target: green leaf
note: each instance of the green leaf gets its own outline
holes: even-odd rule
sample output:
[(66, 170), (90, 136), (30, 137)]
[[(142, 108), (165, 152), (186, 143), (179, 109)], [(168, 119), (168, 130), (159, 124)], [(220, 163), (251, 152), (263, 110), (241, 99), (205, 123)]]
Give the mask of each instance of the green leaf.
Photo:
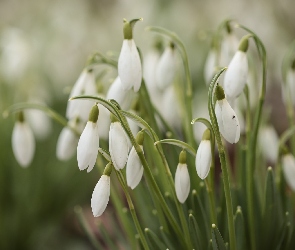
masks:
[(197, 249), (203, 249), (201, 244), (201, 240), (200, 237), (202, 234), (195, 218), (193, 215), (194, 214), (189, 214), (189, 227), (191, 239), (193, 240), (193, 244), (196, 250)]
[(168, 144), (175, 145), (182, 148), (183, 149), (187, 150), (191, 155), (195, 157), (196, 156), (196, 152), (194, 148), (188, 144), (182, 141), (174, 139), (165, 139), (158, 141), (153, 144), (156, 145), (159, 143), (164, 143)]
[(212, 240), (213, 250), (226, 250), (225, 244), (221, 235), (216, 225), (214, 224), (212, 224)]
[(112, 160), (109, 152), (106, 150), (102, 148), (98, 148), (98, 152), (108, 161), (111, 162)]
[(236, 239), (237, 245), (237, 249), (241, 250), (243, 249), (247, 249), (245, 230), (245, 227), (243, 214), (240, 206), (238, 206), (237, 209), (234, 220), (235, 224)]
[(151, 249), (156, 250), (160, 250), (167, 249), (167, 247), (165, 245), (153, 231), (148, 228), (145, 228), (145, 231), (146, 237)]

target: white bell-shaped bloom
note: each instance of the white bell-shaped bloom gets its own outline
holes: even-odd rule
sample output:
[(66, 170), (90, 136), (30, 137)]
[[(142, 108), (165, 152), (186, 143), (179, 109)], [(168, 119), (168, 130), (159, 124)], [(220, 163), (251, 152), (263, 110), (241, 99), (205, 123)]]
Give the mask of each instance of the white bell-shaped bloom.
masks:
[(215, 111), (219, 128), (220, 131), (223, 137), (230, 143), (237, 143), (240, 137), (240, 127), (239, 122), (237, 116), (235, 112), (231, 107), (226, 99), (221, 99), (223, 100), (217, 100), (215, 108)]
[(276, 163), (277, 159), (278, 150), (279, 140), (278, 135), (273, 126), (269, 125), (268, 125), (261, 128), (260, 128), (258, 140), (262, 153), (266, 159), (272, 163)]
[(186, 163), (179, 163), (176, 170), (175, 177), (175, 189), (177, 197), (179, 201), (179, 202), (184, 203), (188, 196), (190, 191), (190, 179), (188, 170), (187, 165)]
[(151, 99), (153, 95), (158, 93), (159, 91), (158, 87), (156, 83), (156, 71), (158, 63), (160, 56), (158, 50), (154, 49), (153, 49), (144, 57), (143, 72), (144, 77), (147, 89), (148, 89)]
[(123, 169), (127, 161), (128, 157), (129, 148), (128, 147), (128, 139), (126, 134), (123, 128), (120, 123), (117, 120), (116, 122), (112, 122), (110, 127), (109, 134), (109, 149), (112, 161), (114, 166), (116, 170)]
[(95, 164), (98, 152), (99, 145), (98, 124), (97, 126), (98, 114), (98, 109), (97, 105), (94, 105), (91, 110), (91, 111), (89, 115), (89, 119), (80, 137), (77, 148), (77, 156), (78, 166), (80, 170), (83, 170), (87, 168), (87, 172), (90, 172), (93, 168)]
[(160, 89), (164, 89), (172, 84), (175, 76), (176, 66), (176, 62), (174, 46), (168, 46), (166, 48), (161, 56), (157, 65), (156, 72), (156, 80), (157, 84)]
[(295, 69), (292, 68), (287, 71), (286, 79), (286, 83), (285, 87), (283, 91), (283, 100), (284, 100), (286, 104), (289, 97), (294, 107), (295, 105)]
[(134, 90), (136, 93), (139, 89), (141, 85), (142, 75), (142, 70), (140, 58), (136, 45), (133, 39), (124, 39), (120, 54), (118, 61), (118, 74), (121, 80), (123, 89), (128, 90), (132, 88), (132, 86)]
[[(75, 133), (70, 127), (67, 126), (62, 129), (57, 142), (56, 153), (58, 159), (62, 161), (66, 161), (70, 159), (75, 153), (77, 148), (78, 141), (78, 137)], [(75, 128), (75, 121), (71, 121), (67, 124), (72, 127)]]
[(224, 85), (223, 83), (225, 93), (228, 99), (235, 99), (236, 97), (240, 95), (244, 88), (247, 81), (248, 75), (248, 62), (247, 55), (245, 52), (238, 50), (235, 54), (229, 65), (224, 77)]
[(102, 105), (100, 104), (98, 104), (99, 110), (99, 115), (97, 123), (99, 124), (98, 126), (98, 130), (99, 138), (102, 139), (107, 140), (109, 135), (110, 119), (110, 114), (109, 110)]
[(204, 78), (207, 85), (209, 85), (215, 73), (217, 65), (218, 54), (216, 49), (212, 48), (209, 52), (207, 57), (206, 60), (204, 68)]
[[(97, 91), (95, 79), (95, 76), (92, 70), (90, 70), (84, 69), (80, 75), (73, 88), (69, 96), (69, 98), (80, 95), (93, 95), (93, 96), (97, 95)], [(70, 120), (78, 116), (84, 121), (86, 122), (88, 117), (89, 112), (94, 102), (90, 100), (73, 100), (68, 102), (66, 113), (66, 117)]]
[(119, 76), (118, 76), (111, 85), (109, 89), (107, 94), (106, 99), (113, 99), (117, 101), (123, 110), (124, 110), (128, 109), (132, 101), (132, 99), (133, 91), (127, 90), (124, 89), (120, 79)]
[(196, 168), (198, 176), (203, 180), (204, 179), (207, 177), (210, 170), (211, 162), (212, 158), (211, 149), (211, 145), (210, 140), (202, 140), (198, 148), (195, 161)]
[(91, 202), (92, 214), (93, 212), (94, 217), (97, 217), (101, 215), (105, 210), (109, 201), (110, 193), (110, 176), (106, 175), (102, 175), (95, 187), (92, 195)]
[(221, 43), (220, 59), (220, 63), (219, 66), (223, 67), (228, 66), (233, 57), (235, 53), (238, 49), (239, 43), (238, 39), (234, 33), (232, 32), (228, 33), (227, 33)]
[[(139, 183), (142, 178), (143, 174), (143, 170), (144, 170), (138, 155), (134, 147), (132, 147), (132, 148), (129, 155), (126, 166), (126, 173), (127, 185), (132, 189), (134, 189)], [(141, 148), (142, 149), (143, 149), (142, 145)]]
[(282, 163), (284, 175), (287, 183), (294, 192), (295, 190), (295, 159), (293, 155), (289, 153), (282, 156)]
[(16, 122), (13, 129), (12, 136), (12, 146), (13, 152), (19, 164), (23, 167), (27, 167), (31, 162), (33, 158), (35, 150), (35, 142), (32, 130), (30, 128), (26, 122), (24, 121), (16, 121)]

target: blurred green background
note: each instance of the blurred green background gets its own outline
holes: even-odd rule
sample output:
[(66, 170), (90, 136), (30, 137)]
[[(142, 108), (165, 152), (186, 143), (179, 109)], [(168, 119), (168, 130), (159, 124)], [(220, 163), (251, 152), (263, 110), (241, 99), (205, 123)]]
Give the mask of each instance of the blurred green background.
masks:
[[(152, 25), (161, 26), (176, 32), (187, 47), (193, 76), (194, 84), (203, 85), (203, 66), (210, 44), (210, 37), (220, 22), (227, 18), (235, 19), (255, 31), (265, 44), (269, 59), (268, 94), (268, 103), (272, 103), (280, 97), (276, 91), (281, 83), (280, 67), (285, 51), (295, 36), (295, 25), (294, 4), (292, 0), (235, 1), (167, 0), (160, 1), (152, 0), (104, 0), (100, 1), (90, 0), (39, 1), (1, 0), (0, 5), (0, 109), (1, 113), (13, 103), (35, 100), (44, 102), (64, 116), (69, 91), (82, 70), (88, 56), (95, 51), (118, 54), (122, 43), (122, 18), (129, 19), (143, 17), (144, 21), (136, 25), (134, 35), (137, 44), (144, 53), (151, 47), (154, 36), (145, 30), (146, 26)], [(91, 245), (80, 228), (73, 210), (75, 205), (82, 205), (89, 221), (94, 221), (90, 208), (91, 195), (99, 176), (96, 170), (89, 173), (79, 171), (75, 157), (66, 163), (58, 161), (55, 154), (56, 142), (62, 126), (51, 121), (48, 136), (37, 140), (35, 157), (31, 165), (26, 169), (21, 168), (14, 158), (11, 147), (11, 137), (14, 121), (14, 116), (4, 120), (1, 115), (0, 120), (0, 249), (92, 249)], [(274, 104), (273, 118), (281, 117), (276, 115), (278, 108)], [(276, 126), (281, 131), (282, 126), (278, 120)]]

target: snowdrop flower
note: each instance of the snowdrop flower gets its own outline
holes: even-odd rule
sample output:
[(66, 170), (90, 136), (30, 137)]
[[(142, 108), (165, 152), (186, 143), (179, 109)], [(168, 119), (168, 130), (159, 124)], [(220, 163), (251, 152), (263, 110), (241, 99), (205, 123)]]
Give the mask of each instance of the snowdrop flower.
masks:
[(57, 158), (62, 161), (66, 161), (70, 159), (74, 154), (76, 152), (78, 141), (78, 137), (73, 130), (74, 129), (78, 130), (78, 126), (80, 122), (79, 119), (73, 119), (68, 122), (68, 126), (64, 127), (61, 132), (60, 134), (57, 142), (56, 153)]
[[(127, 162), (126, 169), (126, 173), (127, 185), (132, 189), (134, 189), (139, 183), (142, 178), (143, 174), (143, 170), (144, 170), (138, 155), (134, 147), (135, 146), (133, 146), (130, 152)], [(142, 131), (141, 131), (137, 134), (136, 139), (137, 142), (140, 146), (142, 151), (143, 149), (143, 143), (144, 135)]]
[(290, 153), (289, 153), (282, 155), (282, 165), (285, 178), (287, 183), (294, 192), (295, 190), (295, 160), (294, 156)]
[(80, 137), (77, 148), (77, 156), (78, 166), (80, 170), (83, 170), (87, 168), (87, 172), (90, 172), (93, 168), (95, 164), (98, 152), (99, 144), (98, 128), (97, 123), (99, 112), (98, 106), (94, 105), (91, 110), (88, 121)]
[(98, 104), (99, 110), (99, 115), (97, 123), (99, 124), (98, 127), (98, 134), (100, 139), (108, 140), (108, 135), (110, 124), (110, 113), (107, 108), (100, 104)]
[(199, 146), (197, 151), (195, 163), (198, 176), (203, 180), (206, 178), (210, 170), (211, 162), (212, 158), (211, 149), (210, 134), (210, 130), (208, 129), (207, 128), (203, 134), (203, 137), (201, 142)]
[(230, 26), (228, 22), (226, 26), (227, 30), (227, 33), (221, 43), (220, 60), (220, 66), (225, 67), (223, 66), (228, 66), (230, 62), (238, 48), (239, 44), (239, 42), (237, 38), (233, 32), (231, 27)]
[[(69, 98), (80, 95), (95, 95), (97, 94), (97, 90), (96, 86), (95, 77), (92, 69), (84, 69), (80, 75), (73, 88), (70, 94)], [(87, 121), (88, 115), (90, 110), (93, 105), (93, 101), (87, 100), (71, 100), (73, 101), (68, 102), (68, 104), (66, 112), (66, 117), (70, 120), (78, 116), (83, 120), (81, 121)]]
[(213, 47), (214, 48), (211, 48), (209, 52), (205, 63), (204, 70), (204, 78), (207, 85), (209, 85), (215, 73), (217, 65), (218, 58), (218, 54), (217, 50)]
[(164, 89), (172, 84), (175, 76), (176, 67), (175, 54), (175, 45), (171, 42), (169, 46), (167, 46), (160, 58), (159, 61), (157, 65), (156, 74), (156, 80), (157, 84), (160, 89)]
[(182, 150), (179, 156), (179, 163), (176, 170), (175, 177), (175, 187), (176, 195), (180, 203), (184, 203), (187, 198), (189, 194), (190, 188), (190, 179), (188, 170), (186, 162), (186, 152), (183, 150)]
[(215, 90), (215, 94), (217, 99), (215, 107), (215, 112), (219, 128), (220, 131), (223, 137), (230, 143), (237, 143), (240, 137), (240, 127), (239, 122), (237, 116), (235, 112), (231, 107), (228, 102), (225, 98), (224, 91), (222, 87), (218, 85)]
[(259, 132), (259, 135), (258, 140), (262, 153), (267, 160), (273, 163), (276, 163), (277, 159), (278, 147), (279, 143), (279, 139), (277, 133), (274, 128), (273, 126), (269, 125), (262, 127)]
[(139, 89), (141, 84), (142, 76), (142, 70), (140, 57), (135, 43), (133, 39), (132, 29), (136, 22), (143, 19), (134, 19), (129, 22), (124, 19), (124, 25), (123, 29), (124, 37), (123, 43), (118, 61), (118, 73), (121, 80), (123, 89), (126, 90), (133, 88), (136, 93)]
[(24, 118), (24, 116), (23, 112), (19, 112), (18, 118), (14, 126), (12, 134), (12, 146), (13, 152), (19, 164), (23, 167), (27, 167), (31, 162), (33, 158), (35, 150), (35, 142), (34, 137), (32, 131), (26, 122)]
[(246, 51), (247, 53), (248, 45), (248, 38), (246, 37), (242, 39), (238, 50), (235, 54), (229, 65), (224, 77), (224, 85), (223, 83), (225, 93), (227, 98), (232, 100), (239, 96), (243, 90), (247, 81), (248, 75), (248, 61)]
[(286, 77), (286, 82), (285, 89), (284, 87), (282, 94), (283, 92), (283, 99), (285, 103), (289, 103), (286, 101), (290, 98), (291, 103), (295, 106), (295, 59), (294, 59), (290, 68), (291, 69), (288, 69)]
[(108, 164), (105, 169), (103, 174), (100, 178), (94, 189), (91, 200), (91, 206), (94, 217), (97, 217), (101, 215), (105, 210), (109, 201), (110, 191), (110, 175), (113, 167), (112, 163), (108, 163)]
[(123, 169), (127, 161), (129, 149), (128, 146), (128, 138), (123, 128), (113, 115), (111, 115), (111, 124), (109, 132), (109, 149), (112, 161), (116, 170), (118, 170)]

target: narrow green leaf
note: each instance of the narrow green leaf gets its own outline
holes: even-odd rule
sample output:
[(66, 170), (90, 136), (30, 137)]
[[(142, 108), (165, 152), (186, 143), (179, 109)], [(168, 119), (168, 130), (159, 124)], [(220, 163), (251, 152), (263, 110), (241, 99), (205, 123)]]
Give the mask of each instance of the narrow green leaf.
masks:
[(189, 214), (189, 223), (190, 235), (194, 245), (195, 249), (203, 249), (201, 243), (200, 237), (202, 234), (200, 230), (196, 220), (193, 214)]
[(174, 139), (165, 139), (158, 141), (153, 144), (156, 145), (159, 143), (164, 143), (168, 144), (175, 145), (182, 148), (183, 149), (187, 150), (191, 155), (195, 157), (196, 156), (196, 152), (194, 148), (188, 144), (182, 141)]
[(226, 250), (225, 244), (221, 235), (216, 225), (214, 224), (212, 224), (212, 241), (213, 249), (216, 250)]
[(171, 238), (173, 237), (171, 235), (167, 235), (167, 234), (164, 230), (163, 226), (160, 227), (161, 238), (163, 239), (164, 243), (167, 247), (170, 250), (175, 250), (177, 249), (176, 244), (174, 246), (173, 241), (173, 240), (177, 240), (176, 237)]
[(243, 214), (240, 206), (238, 206), (237, 209), (234, 220), (235, 224), (236, 239), (237, 245), (237, 249), (241, 250), (244, 249), (250, 249), (248, 248), (247, 248), (245, 231), (245, 227)]
[(153, 231), (148, 228), (145, 228), (145, 231), (146, 237), (151, 249), (156, 250), (160, 250), (167, 249), (167, 247), (165, 245)]

